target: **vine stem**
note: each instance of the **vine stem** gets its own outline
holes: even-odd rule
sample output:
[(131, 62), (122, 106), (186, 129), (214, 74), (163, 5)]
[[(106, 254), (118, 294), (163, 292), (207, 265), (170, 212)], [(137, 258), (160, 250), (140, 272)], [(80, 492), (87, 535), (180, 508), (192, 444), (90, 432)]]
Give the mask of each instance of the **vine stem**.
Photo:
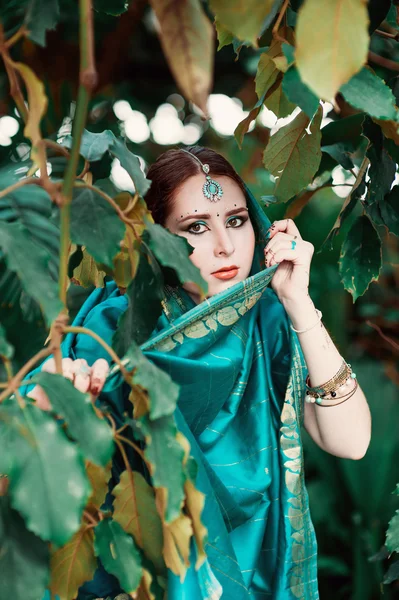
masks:
[(9, 50), (7, 43), (4, 39), (4, 31), (2, 23), (0, 21), (0, 49), (10, 84), (10, 94), (14, 100), (20, 115), (24, 122), (26, 123), (28, 119), (28, 111), (25, 105), (25, 102), (19, 83), (15, 70), (11, 64), (12, 62), (9, 55)]
[(34, 365), (42, 358), (44, 358), (51, 354), (53, 350), (53, 346), (50, 346), (41, 350), (32, 357), (18, 372), (11, 380), (7, 386), (4, 392), (0, 393), (0, 402), (7, 398), (10, 394), (16, 390), (20, 382), (23, 378), (25, 374), (29, 372)]
[(26, 185), (41, 185), (41, 178), (35, 177), (27, 177), (4, 189), (0, 192), (0, 198), (1, 198), (9, 194), (9, 193)]
[[(80, 65), (79, 86), (76, 110), (73, 126), (72, 137), (72, 146), (62, 186), (61, 201), (60, 238), (59, 297), (67, 312), (68, 262), (70, 249), (70, 207), (72, 199), (81, 142), (83, 131), (87, 118), (90, 96), (97, 83), (97, 75), (94, 60), (94, 37), (92, 0), (79, 0), (79, 19)], [(59, 351), (56, 351), (55, 356), (57, 373), (62, 374), (62, 365)]]
[(278, 30), (282, 21), (283, 18), (288, 8), (289, 2), (289, 0), (284, 0), (284, 3), (281, 9), (278, 17), (274, 26), (273, 27), (272, 34), (274, 38), (283, 43), (288, 43), (287, 40), (279, 35)]
[(86, 518), (94, 527), (97, 526), (98, 522), (95, 519), (89, 512), (85, 510), (83, 513)]

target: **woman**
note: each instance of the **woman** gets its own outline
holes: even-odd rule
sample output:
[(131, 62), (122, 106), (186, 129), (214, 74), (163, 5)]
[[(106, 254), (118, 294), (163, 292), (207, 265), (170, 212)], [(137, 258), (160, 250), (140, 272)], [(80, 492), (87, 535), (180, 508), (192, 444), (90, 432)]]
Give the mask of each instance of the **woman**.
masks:
[[(189, 440), (191, 453), (198, 463), (197, 487), (207, 495), (202, 517), (208, 531), (207, 560), (197, 572), (194, 568), (197, 547), (192, 540), (191, 564), (183, 583), (168, 571), (168, 600), (190, 599), (247, 598), (282, 600), (318, 598), (316, 542), (305, 488), (300, 428), (302, 424), (319, 447), (336, 456), (358, 459), (365, 455), (370, 439), (371, 419), (366, 399), (349, 365), (342, 358), (321, 321), (321, 312), (316, 309), (308, 293), (309, 271), (314, 246), (302, 238), (294, 222), (288, 218), (271, 224), (244, 183), (225, 159), (212, 150), (198, 146), (167, 151), (150, 167), (147, 177), (153, 182), (145, 199), (155, 221), (179, 236), (185, 236), (194, 249), (190, 257), (208, 284), (208, 297), (203, 303), (193, 282), (178, 286), (166, 285), (162, 314), (151, 337), (141, 347), (146, 356), (169, 373), (181, 388), (175, 415), (177, 426)], [(100, 392), (107, 372), (106, 353), (90, 336), (67, 335), (62, 346), (64, 372), (81, 391)], [(110, 343), (119, 317), (128, 303), (112, 281), (89, 297), (74, 322), (94, 330)], [(100, 568), (94, 580), (80, 589), (79, 599), (111, 595), (121, 591)], [(104, 394), (117, 418), (123, 413), (124, 400)], [(45, 408), (48, 401), (38, 386), (29, 395)], [(54, 361), (50, 358), (42, 368), (54, 372)]]

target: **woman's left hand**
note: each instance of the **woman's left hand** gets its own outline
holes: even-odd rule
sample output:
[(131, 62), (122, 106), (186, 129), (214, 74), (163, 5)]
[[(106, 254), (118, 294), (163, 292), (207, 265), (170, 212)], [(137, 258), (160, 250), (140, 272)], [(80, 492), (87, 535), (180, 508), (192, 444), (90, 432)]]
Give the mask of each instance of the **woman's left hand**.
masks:
[[(297, 227), (292, 219), (275, 220), (270, 229), (270, 238), (264, 250), (265, 256), (265, 263), (267, 267), (279, 264), (271, 280), (271, 286), (278, 296), (280, 300), (291, 300), (295, 301), (303, 297), (308, 295), (310, 265), (314, 251), (314, 246), (309, 241), (303, 240)], [(295, 248), (292, 250), (292, 239), (296, 242)]]

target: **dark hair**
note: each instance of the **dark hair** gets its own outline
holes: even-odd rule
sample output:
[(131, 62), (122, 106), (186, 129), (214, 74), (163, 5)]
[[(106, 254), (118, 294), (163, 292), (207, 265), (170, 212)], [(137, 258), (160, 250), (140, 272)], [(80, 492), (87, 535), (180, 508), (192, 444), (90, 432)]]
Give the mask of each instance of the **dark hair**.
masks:
[[(146, 176), (151, 182), (151, 186), (145, 196), (145, 200), (155, 222), (163, 226), (172, 209), (174, 197), (181, 185), (190, 177), (202, 172), (201, 166), (195, 158), (177, 148), (168, 150), (160, 155), (149, 169)], [(207, 163), (210, 168), (209, 176), (225, 175), (229, 177), (237, 183), (245, 196), (245, 190), (243, 182), (232, 166), (224, 157), (213, 150), (205, 147), (195, 145), (183, 148), (196, 156), (203, 164)]]

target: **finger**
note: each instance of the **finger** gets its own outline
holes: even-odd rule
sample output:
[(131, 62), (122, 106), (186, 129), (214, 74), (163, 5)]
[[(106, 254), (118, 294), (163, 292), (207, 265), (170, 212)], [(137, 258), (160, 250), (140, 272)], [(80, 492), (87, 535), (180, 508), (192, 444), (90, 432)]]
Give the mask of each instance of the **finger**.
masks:
[(273, 222), (270, 228), (271, 238), (278, 232), (282, 232), (286, 233), (290, 235), (297, 235), (297, 239), (302, 239), (301, 235), (295, 223), (292, 219), (288, 218), (287, 219), (277, 220)]
[(75, 375), (74, 386), (80, 391), (84, 393), (88, 391), (90, 384), (91, 368), (85, 359), (76, 359), (73, 366)]
[(35, 385), (35, 386), (26, 396), (35, 400), (35, 404), (41, 409), (47, 411), (51, 410), (51, 405), (49, 399), (47, 395), (44, 391), (39, 385)]
[(90, 391), (94, 396), (98, 395), (101, 391), (104, 385), (105, 381), (110, 369), (108, 362), (104, 359), (100, 358), (101, 359), (96, 360), (92, 366), (91, 378)]
[(73, 382), (75, 377), (74, 361), (71, 358), (67, 357), (62, 359), (62, 364), (63, 376), (67, 378)]

